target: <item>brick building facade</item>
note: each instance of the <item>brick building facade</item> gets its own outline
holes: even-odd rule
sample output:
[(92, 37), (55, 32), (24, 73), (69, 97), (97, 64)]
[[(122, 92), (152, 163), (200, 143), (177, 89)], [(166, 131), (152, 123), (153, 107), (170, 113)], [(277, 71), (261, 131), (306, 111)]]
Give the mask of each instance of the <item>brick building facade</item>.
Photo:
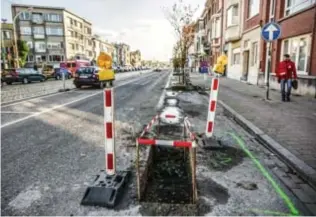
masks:
[[(276, 81), (274, 73), (278, 63), (282, 58), (283, 54), (288, 53), (296, 64), (299, 78), (299, 88), (296, 92), (303, 95), (308, 94), (315, 95), (316, 89), (316, 0), (210, 0), (206, 0), (204, 11), (200, 19), (204, 20), (205, 38), (211, 50), (208, 59), (212, 67), (223, 50), (227, 51), (228, 60), (227, 71), (227, 76), (234, 79), (243, 80), (249, 83), (262, 86), (265, 82), (265, 71), (266, 67), (270, 66), (271, 72), (270, 82), (272, 87), (279, 90), (279, 85)], [(281, 37), (276, 41), (272, 43), (272, 58), (266, 61), (267, 48), (266, 43), (261, 37), (261, 30), (262, 26), (271, 21), (276, 21), (281, 27)]]

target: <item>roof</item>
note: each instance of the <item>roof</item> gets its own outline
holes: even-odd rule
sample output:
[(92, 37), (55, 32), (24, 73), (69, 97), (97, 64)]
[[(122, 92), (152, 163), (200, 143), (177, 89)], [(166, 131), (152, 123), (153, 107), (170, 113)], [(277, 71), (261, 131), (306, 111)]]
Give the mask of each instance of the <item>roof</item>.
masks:
[(92, 24), (92, 23), (84, 18), (74, 13), (63, 7), (54, 7), (50, 6), (34, 5), (18, 4), (12, 4), (11, 7), (18, 7), (31, 8), (29, 7), (34, 8), (43, 9), (60, 10), (65, 11), (75, 16), (80, 18), (81, 19), (82, 19), (89, 24), (93, 25)]

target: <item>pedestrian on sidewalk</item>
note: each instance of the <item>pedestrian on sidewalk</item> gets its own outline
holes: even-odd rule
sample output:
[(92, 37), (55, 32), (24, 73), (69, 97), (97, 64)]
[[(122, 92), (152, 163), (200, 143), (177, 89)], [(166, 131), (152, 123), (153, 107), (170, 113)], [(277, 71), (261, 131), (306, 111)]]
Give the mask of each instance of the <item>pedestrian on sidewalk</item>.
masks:
[[(292, 61), (291, 61), (289, 53), (284, 55), (284, 60), (279, 63), (277, 72), (278, 82), (281, 86), (281, 91), (282, 101), (290, 101), (291, 90), (292, 86), (293, 79), (294, 79), (296, 83), (297, 76), (296, 67), (294, 62)], [(286, 92), (285, 90), (286, 87)]]

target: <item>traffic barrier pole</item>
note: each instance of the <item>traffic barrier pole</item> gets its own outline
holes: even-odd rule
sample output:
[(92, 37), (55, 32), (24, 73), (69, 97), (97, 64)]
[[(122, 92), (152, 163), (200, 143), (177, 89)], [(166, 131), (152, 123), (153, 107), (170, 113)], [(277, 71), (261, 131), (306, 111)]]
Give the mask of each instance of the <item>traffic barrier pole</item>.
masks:
[(116, 171), (115, 170), (116, 165), (115, 162), (115, 136), (114, 115), (114, 99), (113, 88), (107, 88), (105, 89), (104, 90), (104, 118), (105, 138), (105, 149), (106, 169), (106, 174), (110, 175), (114, 175)]
[(206, 132), (205, 133), (207, 138), (212, 137), (214, 129), (214, 124), (215, 116), (217, 101), (219, 85), (219, 81), (218, 77), (213, 77), (211, 86), (209, 102), (208, 115), (206, 128)]
[(173, 140), (175, 141), (169, 140), (162, 140), (150, 139), (138, 138), (138, 143), (142, 145), (154, 145), (152, 146), (159, 145), (165, 146), (182, 147), (187, 147), (191, 148), (192, 147), (192, 143), (191, 141), (187, 141)]
[(154, 116), (153, 118), (145, 128), (142, 132), (140, 136), (141, 137), (143, 137), (144, 136), (147, 131), (148, 133), (149, 128), (150, 130), (152, 126), (159, 118), (159, 115)]

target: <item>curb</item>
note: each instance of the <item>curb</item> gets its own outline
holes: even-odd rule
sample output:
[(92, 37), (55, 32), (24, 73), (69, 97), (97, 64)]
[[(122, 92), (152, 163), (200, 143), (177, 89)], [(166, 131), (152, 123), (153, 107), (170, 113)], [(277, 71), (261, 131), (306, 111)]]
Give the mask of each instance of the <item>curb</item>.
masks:
[(312, 186), (316, 189), (316, 170), (315, 170), (304, 162), (298, 158), (287, 149), (280, 144), (265, 133), (251, 122), (238, 113), (233, 109), (222, 101), (218, 100), (219, 104), (223, 107), (225, 113), (229, 116), (236, 122), (240, 125), (247, 131), (255, 137), (257, 141), (273, 152), (279, 156), (284, 163), (294, 170), (305, 180)]

